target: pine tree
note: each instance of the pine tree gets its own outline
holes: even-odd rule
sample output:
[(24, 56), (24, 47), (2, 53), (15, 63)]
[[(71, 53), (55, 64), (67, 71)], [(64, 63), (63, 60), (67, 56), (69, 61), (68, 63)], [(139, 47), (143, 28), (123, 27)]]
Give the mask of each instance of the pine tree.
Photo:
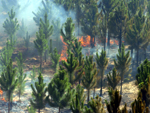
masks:
[(40, 23), (39, 34), (37, 31), (36, 34), (37, 39), (34, 41), (35, 47), (38, 51), (39, 52), (40, 60), (40, 71), (42, 71), (42, 62), (43, 62), (42, 58), (45, 51), (48, 47), (47, 43), (47, 39), (45, 39), (45, 35), (43, 31), (43, 29), (44, 29), (42, 25)]
[[(139, 57), (138, 59), (139, 53), (139, 49), (140, 51), (141, 46), (144, 42), (145, 41), (143, 37), (143, 29), (146, 17), (145, 19), (145, 16), (143, 14), (143, 10), (141, 7), (140, 9), (136, 15), (135, 15), (133, 19), (133, 23), (129, 23), (132, 25), (130, 26), (128, 26), (127, 35), (129, 45), (130, 44), (132, 44), (132, 46), (130, 46), (138, 52), (136, 54), (137, 68), (139, 63), (138, 62)], [(134, 42), (134, 43), (131, 42), (135, 41)]]
[(18, 77), (18, 81), (17, 90), (19, 97), (19, 102), (20, 100), (21, 102), (20, 97), (23, 93), (25, 90), (25, 83), (26, 83), (25, 79), (27, 75), (25, 75), (27, 74), (23, 75), (23, 65), (24, 67), (23, 62), (26, 61), (22, 58), (22, 54), (23, 53), (19, 52), (19, 57), (18, 55), (19, 58), (16, 57), (17, 62), (18, 70), (19, 73), (17, 77)]
[(77, 71), (75, 72), (75, 76), (79, 78), (79, 85), (80, 83), (80, 79), (82, 78), (84, 70), (83, 65), (84, 67), (84, 58), (81, 57), (83, 56), (82, 51), (81, 42), (78, 42), (76, 38), (74, 44), (72, 44), (72, 52), (74, 55), (78, 60), (79, 64), (77, 68)]
[(56, 45), (58, 52), (59, 50), (59, 46), (60, 42), (59, 44), (60, 40), (60, 29), (61, 31), (60, 19), (58, 19), (54, 21), (53, 19), (52, 23), (54, 30), (53, 37), (55, 37), (57, 43), (57, 47)]
[(113, 12), (110, 13), (109, 23), (108, 23), (110, 31), (114, 34), (114, 37), (118, 37), (117, 38), (119, 41), (119, 48), (121, 53), (122, 38), (125, 34), (126, 26), (128, 15), (127, 7), (125, 5), (124, 1), (121, 1)]
[(18, 79), (16, 79), (16, 69), (13, 69), (12, 60), (11, 58), (10, 61), (8, 65), (7, 66), (6, 70), (3, 71), (0, 78), (1, 89), (4, 91), (6, 91), (6, 96), (8, 100), (8, 113), (10, 113), (10, 102), (12, 102), (13, 94), (14, 91), (18, 83)]
[(76, 93), (75, 98), (72, 99), (72, 104), (71, 102), (70, 107), (73, 113), (83, 113), (83, 109), (86, 97), (86, 95), (84, 93), (84, 89), (78, 84), (76, 88)]
[[(15, 11), (14, 13), (12, 8), (10, 12), (8, 12), (9, 18), (9, 20), (7, 19), (4, 21), (3, 26), (5, 30), (3, 31), (7, 33), (7, 35), (9, 35), (11, 46), (12, 47), (13, 47), (16, 41), (17, 40), (13, 38), (15, 38), (15, 34), (16, 32), (19, 28), (19, 26), (17, 18), (16, 19), (15, 16)], [(15, 20), (13, 19), (15, 18)]]
[(82, 82), (83, 86), (87, 89), (87, 102), (89, 102), (90, 90), (95, 87), (97, 83), (96, 79), (97, 71), (96, 67), (96, 63), (93, 63), (93, 56), (89, 56), (89, 57), (86, 56), (84, 68), (85, 68), (85, 74), (83, 76)]
[(116, 72), (118, 71), (114, 68), (113, 67), (112, 74), (109, 72), (109, 74), (107, 74), (108, 85), (113, 88), (114, 91), (121, 78), (119, 75), (120, 74)]
[(30, 74), (29, 78), (31, 78), (31, 83), (34, 82), (35, 82), (36, 77), (36, 73), (35, 66), (33, 66), (33, 68), (31, 72), (33, 74)]
[(63, 64), (67, 71), (68, 75), (69, 81), (72, 85), (72, 87), (74, 83), (79, 80), (79, 77), (75, 77), (75, 75), (74, 74), (78, 66), (78, 62), (77, 58), (73, 56), (73, 53), (69, 54), (69, 55), (66, 62), (64, 61), (62, 61)]
[(100, 57), (97, 52), (96, 55), (96, 62), (100, 70), (101, 81), (101, 85), (100, 96), (102, 96), (102, 83), (103, 77), (105, 73), (105, 71), (108, 65), (108, 58), (106, 58), (106, 51), (104, 51), (102, 50)]
[[(58, 73), (55, 73), (54, 77), (48, 85), (48, 93), (47, 100), (49, 105), (53, 107), (59, 107), (59, 113), (60, 113), (60, 109), (64, 108), (65, 107), (70, 104), (71, 100), (75, 93), (75, 90), (70, 88), (71, 84), (69, 82), (66, 71), (65, 72), (64, 67), (63, 69), (61, 65), (60, 68), (60, 69)], [(49, 100), (49, 95), (52, 98), (50, 99)]]
[[(80, 102), (78, 94), (76, 92), (75, 99), (72, 99), (72, 104), (71, 102), (70, 109), (71, 109), (73, 113), (82, 113), (84, 105), (83, 101), (81, 102)], [(81, 103), (81, 104), (80, 105), (80, 103)]]
[(49, 54), (53, 53), (52, 52), (52, 39), (50, 39), (49, 51)]
[(28, 51), (29, 44), (31, 42), (29, 41), (30, 39), (30, 34), (29, 36), (27, 31), (26, 33), (26, 37), (23, 37), (24, 41), (25, 41), (25, 45)]
[[(71, 51), (72, 46), (72, 42), (74, 42), (75, 38), (75, 36), (73, 34), (75, 27), (75, 25), (71, 22), (73, 22), (72, 18), (67, 18), (67, 22), (62, 26), (61, 30), (61, 34), (65, 43), (67, 44), (67, 49), (68, 47), (67, 51), (68, 55), (70, 52), (68, 51)], [(64, 30), (63, 29), (65, 29), (65, 33)]]
[(40, 71), (38, 78), (38, 82), (35, 82), (35, 88), (34, 88), (32, 83), (31, 85), (32, 91), (32, 95), (34, 99), (32, 100), (30, 100), (31, 105), (36, 109), (38, 109), (38, 113), (40, 113), (40, 110), (44, 108), (45, 108), (46, 102), (46, 91), (47, 93), (46, 83), (43, 83), (43, 75), (42, 77), (41, 73)]
[(117, 91), (117, 88), (116, 90), (112, 90), (112, 95), (109, 96), (111, 96), (110, 99), (110, 103), (106, 102), (108, 101), (106, 99), (105, 102), (107, 107), (107, 111), (110, 113), (120, 113), (120, 111), (119, 107), (121, 102), (122, 97), (123, 96), (119, 95), (119, 91)]
[[(119, 0), (104, 0), (100, 1), (100, 2), (98, 6), (98, 8), (101, 8), (101, 10), (103, 13), (103, 21), (105, 21), (101, 23), (103, 23), (103, 33), (104, 33), (102, 37), (100, 38), (103, 38), (104, 48), (104, 52), (105, 50), (106, 36), (106, 30), (108, 34), (107, 48), (108, 46), (108, 53), (109, 55), (110, 41), (110, 36), (111, 32), (110, 31), (108, 22), (110, 17), (110, 13), (116, 8), (119, 2)], [(102, 27), (101, 25), (100, 27)]]
[(95, 47), (95, 36), (96, 36), (98, 32), (97, 27), (98, 22), (99, 24), (98, 18), (99, 20), (99, 15), (98, 11), (97, 2), (93, 1), (94, 0), (89, 0), (89, 4), (86, 4), (85, 7), (84, 12), (85, 10), (83, 18), (81, 20), (81, 25), (82, 25), (81, 29), (83, 33), (90, 36), (91, 37), (90, 42), (90, 44), (92, 48)]
[(98, 94), (95, 99), (91, 98), (91, 102), (90, 100), (89, 103), (88, 103), (90, 107), (91, 108), (87, 108), (87, 106), (85, 106), (85, 113), (89, 112), (90, 110), (90, 113), (106, 113), (106, 111), (104, 109), (104, 105), (102, 104), (102, 100), (100, 96), (99, 98)]
[(50, 54), (52, 62), (53, 63), (52, 65), (53, 69), (54, 67), (55, 73), (57, 73), (59, 68), (59, 64), (60, 54), (58, 54), (57, 49), (56, 47), (53, 51), (54, 52)]
[(39, 7), (39, 11), (37, 13), (33, 12), (32, 13), (36, 16), (34, 17), (33, 18), (33, 19), (38, 27), (39, 25), (40, 27), (40, 18), (44, 21), (45, 20), (44, 17), (45, 13), (47, 13), (48, 19), (48, 20), (52, 20), (52, 2), (48, 0), (42, 0), (41, 5), (42, 3), (43, 8)]
[(128, 51), (125, 55), (125, 48), (123, 43), (121, 49), (122, 49), (120, 53), (120, 51), (118, 48), (118, 52), (117, 59), (118, 60), (117, 62), (114, 58), (114, 65), (117, 70), (120, 74), (121, 78), (121, 88), (120, 93), (122, 96), (122, 84), (124, 77), (125, 74), (130, 71), (129, 66), (130, 68), (131, 62), (130, 52)]
[(8, 39), (7, 38), (6, 47), (3, 48), (2, 51), (0, 58), (0, 60), (2, 67), (2, 71), (4, 71), (5, 67), (8, 65), (9, 61), (9, 60), (11, 57), (13, 52), (13, 48), (12, 48), (10, 43)]
[[(52, 25), (50, 26), (47, 14), (47, 12), (44, 17), (44, 23), (41, 18), (40, 21), (40, 22), (43, 27), (43, 32), (45, 36), (45, 38), (48, 42), (49, 37), (53, 34), (53, 26)], [(45, 63), (46, 61), (47, 49), (45, 52)]]
[[(137, 99), (135, 99), (135, 101), (131, 104), (132, 110), (133, 113), (144, 113), (148, 113), (149, 111), (148, 106), (147, 108), (146, 105), (145, 100), (143, 103), (142, 98), (142, 93), (140, 92)], [(145, 112), (145, 108), (146, 108), (146, 112)]]

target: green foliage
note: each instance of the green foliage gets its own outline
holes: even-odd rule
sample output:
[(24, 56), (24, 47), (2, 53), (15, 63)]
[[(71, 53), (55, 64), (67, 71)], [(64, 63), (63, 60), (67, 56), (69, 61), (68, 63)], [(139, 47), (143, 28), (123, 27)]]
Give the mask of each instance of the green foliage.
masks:
[[(75, 78), (74, 74), (76, 70), (76, 69), (78, 66), (78, 62), (77, 58), (73, 56), (73, 53), (69, 54), (69, 55), (67, 59), (67, 62), (63, 61), (62, 62), (67, 71), (69, 77), (69, 81), (72, 85), (77, 81), (80, 79), (77, 77)], [(77, 80), (77, 78), (78, 78), (78, 79)]]
[(130, 46), (130, 48), (135, 49), (137, 51), (136, 56), (137, 56), (136, 61), (137, 62), (136, 66), (138, 67), (139, 64), (138, 63), (139, 50), (140, 50), (143, 44), (145, 44), (145, 41), (148, 41), (143, 38), (144, 37), (143, 35), (144, 31), (143, 33), (144, 25), (146, 24), (145, 19), (146, 21), (146, 17), (143, 15), (143, 11), (144, 11), (140, 6), (140, 8), (133, 18), (131, 22), (129, 22), (129, 24), (127, 28), (126, 40), (127, 42)]
[(47, 38), (46, 40), (45, 35), (43, 31), (44, 28), (43, 27), (41, 23), (39, 29), (39, 34), (37, 31), (36, 34), (37, 39), (34, 41), (35, 47), (38, 51), (39, 52), (40, 60), (40, 69), (42, 72), (42, 57), (45, 51), (48, 47), (47, 42)]
[(114, 68), (111, 75), (110, 71), (109, 74), (107, 74), (108, 85), (113, 88), (113, 91), (115, 89), (121, 78), (119, 75), (120, 74), (116, 72), (118, 71)]
[(19, 29), (19, 25), (16, 17), (15, 20), (13, 20), (15, 16), (15, 11), (14, 13), (12, 8), (10, 12), (8, 12), (9, 18), (10, 19), (6, 19), (3, 24), (4, 29), (6, 29), (3, 31), (7, 33), (8, 36), (9, 34), (11, 46), (12, 48), (14, 44), (15, 44), (16, 40), (12, 38), (15, 38), (15, 34), (18, 29)]
[[(71, 22), (73, 22), (72, 18), (67, 18), (67, 20), (65, 24), (63, 24), (60, 32), (62, 36), (64, 41), (67, 45), (68, 50), (67, 48), (68, 55), (70, 53), (72, 46), (72, 42), (74, 42), (75, 38), (75, 36), (73, 34), (75, 27), (75, 25)], [(65, 33), (64, 31), (65, 29)]]
[[(34, 17), (33, 18), (33, 19), (38, 27), (39, 25), (40, 27), (40, 17), (44, 22), (44, 19), (45, 21), (44, 16), (46, 12), (48, 16), (48, 20), (51, 20), (52, 16), (52, 9), (51, 11), (52, 7), (52, 4), (51, 6), (52, 2), (47, 0), (42, 0), (41, 5), (42, 3), (43, 8), (39, 7), (39, 11), (37, 13), (31, 12), (36, 16)], [(44, 3), (44, 1), (45, 1), (45, 2)]]
[(99, 15), (98, 11), (97, 2), (96, 2), (93, 0), (89, 0), (89, 3), (85, 5), (85, 7), (84, 11), (85, 11), (83, 15), (84, 15), (82, 19), (81, 20), (81, 25), (82, 25), (81, 29), (83, 33), (90, 36), (91, 37), (90, 42), (92, 48), (95, 47), (95, 36), (96, 36), (98, 32), (97, 25), (99, 23), (98, 18), (99, 20)]
[(129, 50), (125, 55), (125, 49), (124, 44), (122, 44), (121, 51), (120, 53), (120, 49), (118, 49), (117, 62), (114, 58), (114, 65), (116, 69), (120, 74), (121, 78), (121, 88), (120, 92), (122, 95), (122, 82), (124, 78), (124, 75), (130, 71), (131, 71), (129, 68), (131, 64), (131, 59)]
[(119, 91), (116, 90), (118, 89), (114, 90), (111, 89), (111, 93), (113, 94), (109, 95), (110, 97), (110, 103), (106, 102), (108, 101), (106, 99), (105, 101), (107, 108), (108, 112), (111, 113), (120, 113), (119, 104), (120, 106), (122, 96), (120, 94), (119, 96)]
[(80, 101), (79, 98), (78, 94), (76, 93), (75, 99), (72, 99), (72, 104), (71, 102), (70, 109), (71, 109), (73, 113), (82, 113), (84, 105), (83, 101)]
[(106, 111), (104, 109), (104, 105), (102, 104), (102, 100), (100, 96), (99, 98), (98, 94), (95, 99), (91, 98), (91, 102), (90, 100), (89, 103), (88, 103), (90, 107), (91, 108), (87, 108), (87, 106), (85, 106), (85, 113), (89, 113), (87, 112), (94, 113), (106, 113)]
[(89, 57), (86, 56), (84, 68), (85, 68), (85, 72), (83, 76), (82, 82), (83, 86), (87, 89), (87, 102), (89, 102), (90, 90), (95, 87), (97, 83), (96, 79), (97, 71), (96, 67), (96, 63), (93, 63), (93, 56), (89, 56)]
[(13, 52), (13, 48), (11, 46), (10, 42), (8, 40), (7, 38), (6, 47), (3, 48), (1, 54), (0, 58), (0, 62), (2, 67), (2, 71), (4, 71), (4, 70), (8, 64), (9, 62), (10, 57), (11, 58)]
[(50, 39), (49, 51), (49, 54), (53, 53), (52, 52), (52, 39)]
[[(131, 105), (132, 109), (132, 113), (145, 113), (149, 113), (149, 111), (148, 107), (146, 107), (146, 105), (145, 100), (143, 103), (142, 100), (142, 94), (140, 91), (140, 95), (139, 93), (137, 100), (136, 98), (135, 100)], [(145, 112), (145, 108), (146, 108), (146, 112)]]
[(17, 77), (18, 79), (17, 91), (19, 96), (19, 102), (20, 100), (20, 96), (24, 93), (25, 89), (25, 83), (26, 83), (25, 79), (27, 75), (25, 75), (27, 74), (23, 75), (23, 65), (24, 67), (23, 62), (26, 61), (22, 58), (22, 54), (23, 53), (19, 52), (19, 58), (16, 57), (18, 69), (19, 73)]
[(40, 111), (41, 109), (45, 108), (46, 102), (46, 91), (47, 93), (46, 83), (43, 83), (43, 75), (42, 77), (41, 73), (39, 73), (38, 80), (38, 82), (35, 82), (35, 88), (34, 88), (32, 83), (31, 85), (32, 91), (32, 95), (34, 99), (30, 100), (30, 102), (32, 106)]
[(54, 69), (56, 74), (58, 72), (59, 64), (60, 54), (58, 54), (57, 49), (58, 48), (54, 48), (53, 53), (50, 54), (52, 62), (53, 63), (52, 66)]
[(0, 83), (2, 91), (6, 91), (6, 96), (8, 100), (8, 113), (9, 113), (10, 109), (10, 101), (12, 101), (13, 95), (13, 93), (18, 83), (18, 79), (16, 79), (16, 73), (17, 69), (13, 69), (12, 60), (11, 58), (10, 61), (8, 65), (7, 66), (6, 70), (3, 71), (0, 78)]
[(36, 113), (36, 109), (32, 106), (28, 107), (30, 106), (27, 106), (28, 113)]
[(100, 70), (101, 81), (101, 85), (100, 96), (102, 96), (102, 83), (103, 77), (105, 73), (105, 71), (108, 65), (108, 58), (106, 56), (106, 51), (102, 50), (101, 55), (99, 56), (97, 51), (96, 56), (96, 62), (98, 66), (98, 67)]
[[(45, 36), (45, 39), (48, 41), (50, 36), (53, 34), (53, 26), (51, 25), (50, 27), (49, 21), (47, 15), (47, 13), (45, 13), (44, 19), (44, 23), (40, 17), (40, 26), (44, 27), (43, 28), (43, 32)], [(47, 54), (47, 50), (46, 48), (45, 55), (45, 63), (46, 61), (47, 57), (46, 59)], [(47, 42), (47, 43), (48, 43), (49, 42)]]
[(83, 101), (84, 104), (86, 97), (86, 95), (84, 93), (84, 88), (83, 88), (78, 84), (76, 87), (76, 93), (78, 94), (78, 98), (81, 103)]
[(120, 1), (118, 5), (119, 6), (115, 8), (114, 12), (111, 12), (110, 14), (109, 23), (108, 21), (109, 28), (112, 34), (113, 32), (115, 38), (116, 37), (119, 41), (119, 48), (121, 52), (122, 38), (125, 34), (125, 32), (126, 28), (125, 30), (127, 23), (126, 25), (128, 16), (128, 11), (126, 6), (125, 1)]
[(33, 68), (31, 72), (33, 73), (31, 74), (30, 74), (29, 78), (31, 78), (31, 83), (34, 82), (35, 82), (36, 77), (36, 73), (35, 66), (33, 66)]
[(27, 49), (27, 51), (29, 46), (30, 40), (30, 35), (29, 37), (28, 32), (26, 32), (26, 37), (23, 37), (24, 41), (25, 41), (25, 45)]
[[(75, 92), (74, 88), (72, 91), (70, 87), (72, 85), (69, 82), (66, 71), (65, 72), (64, 67), (63, 69), (61, 65), (60, 68), (60, 69), (58, 73), (55, 73), (54, 77), (48, 85), (48, 93), (47, 100), (49, 105), (53, 107), (59, 107), (59, 111), (60, 113), (60, 109), (61, 109), (67, 106), (68, 105), (70, 105), (71, 100), (75, 93)], [(51, 97), (51, 99), (48, 98)]]

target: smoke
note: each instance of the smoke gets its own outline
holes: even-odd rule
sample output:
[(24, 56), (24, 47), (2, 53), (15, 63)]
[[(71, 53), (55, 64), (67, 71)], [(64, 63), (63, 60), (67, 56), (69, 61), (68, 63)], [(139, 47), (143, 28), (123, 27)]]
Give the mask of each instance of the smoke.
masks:
[[(38, 30), (38, 26), (36, 26), (36, 24), (33, 19), (34, 15), (32, 12), (37, 13), (39, 11), (39, 7), (43, 9), (42, 0), (18, 0), (18, 2), (20, 6), (20, 7), (19, 11), (16, 12), (16, 16), (15, 16), (17, 19), (20, 25), (21, 25), (22, 18), (24, 21), (24, 23), (27, 28), (27, 29), (29, 33), (29, 35), (31, 35), (35, 34)], [(75, 19), (75, 12), (70, 10), (69, 12), (66, 11), (65, 10), (62, 6), (58, 5), (57, 5), (51, 1), (52, 10), (51, 8), (52, 14), (49, 16), (52, 16), (52, 20), (54, 20), (54, 21), (58, 19), (58, 18), (60, 19), (60, 23), (61, 25), (65, 23), (68, 17), (71, 17), (74, 21)], [(0, 28), (2, 33), (4, 30), (2, 26), (2, 25), (8, 16), (7, 12), (3, 11), (3, 13), (0, 9)], [(51, 22), (50, 25), (52, 25)], [(1, 2), (0, 4), (1, 6)], [(44, 1), (45, 3), (45, 0)], [(69, 16), (68, 14), (69, 13)]]

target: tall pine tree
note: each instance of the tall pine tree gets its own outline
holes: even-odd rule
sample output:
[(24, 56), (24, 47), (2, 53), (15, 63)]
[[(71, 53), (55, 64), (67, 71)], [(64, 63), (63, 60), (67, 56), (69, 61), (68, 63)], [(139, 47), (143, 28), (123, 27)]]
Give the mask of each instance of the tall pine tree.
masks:
[(96, 62), (100, 70), (101, 81), (101, 85), (100, 96), (102, 96), (102, 85), (103, 77), (105, 73), (105, 71), (108, 65), (108, 58), (106, 58), (106, 51), (102, 50), (100, 57), (97, 52), (96, 55)]
[(96, 79), (97, 71), (96, 67), (96, 63), (93, 63), (93, 56), (89, 56), (89, 57), (86, 56), (84, 68), (85, 68), (85, 72), (83, 76), (82, 82), (83, 86), (87, 89), (87, 102), (89, 102), (90, 94), (90, 90), (95, 87), (97, 83)]
[(122, 96), (122, 84), (124, 77), (124, 75), (130, 71), (129, 66), (130, 68), (131, 62), (130, 52), (128, 51), (129, 52), (125, 53), (125, 48), (123, 43), (121, 49), (122, 49), (120, 53), (120, 49), (118, 49), (117, 62), (114, 58), (114, 65), (117, 70), (120, 74), (121, 78), (121, 88), (120, 93)]

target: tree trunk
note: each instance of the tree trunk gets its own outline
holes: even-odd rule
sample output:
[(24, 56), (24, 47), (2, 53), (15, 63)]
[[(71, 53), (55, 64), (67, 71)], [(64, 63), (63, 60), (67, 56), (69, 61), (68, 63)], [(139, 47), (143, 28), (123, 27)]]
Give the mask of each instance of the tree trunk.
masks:
[(121, 53), (121, 51), (122, 39), (122, 30), (120, 30), (119, 37), (119, 49)]
[(47, 49), (45, 52), (45, 61), (46, 63), (47, 55)]
[(108, 42), (107, 42), (108, 54), (109, 56), (110, 44), (110, 34), (108, 29)]
[(131, 54), (132, 62), (131, 60), (132, 64), (132, 70), (133, 68), (133, 49), (131, 49)]
[(95, 88), (94, 86), (93, 98), (94, 100), (95, 96)]
[(10, 113), (10, 99), (8, 102), (8, 113)]
[(59, 113), (60, 113), (60, 106), (59, 108)]
[(38, 109), (38, 113), (40, 113), (40, 109)]
[(120, 95), (122, 95), (122, 74), (121, 77), (121, 86)]
[(106, 44), (105, 46), (106, 42), (106, 37), (104, 40), (104, 52), (106, 49)]
[(136, 67), (138, 67), (138, 61), (139, 49), (137, 49), (137, 57), (136, 55), (137, 59), (136, 58), (137, 61)]
[(100, 96), (102, 96), (102, 81), (103, 77), (101, 77), (101, 87), (100, 92)]
[(147, 56), (146, 55), (146, 49), (144, 50), (145, 52), (144, 58), (145, 60)]
[(42, 73), (42, 55), (40, 55), (40, 70)]
[(88, 96), (87, 97), (87, 104), (89, 102), (90, 94), (90, 89), (87, 89), (88, 93), (87, 91), (88, 95), (87, 93)]

